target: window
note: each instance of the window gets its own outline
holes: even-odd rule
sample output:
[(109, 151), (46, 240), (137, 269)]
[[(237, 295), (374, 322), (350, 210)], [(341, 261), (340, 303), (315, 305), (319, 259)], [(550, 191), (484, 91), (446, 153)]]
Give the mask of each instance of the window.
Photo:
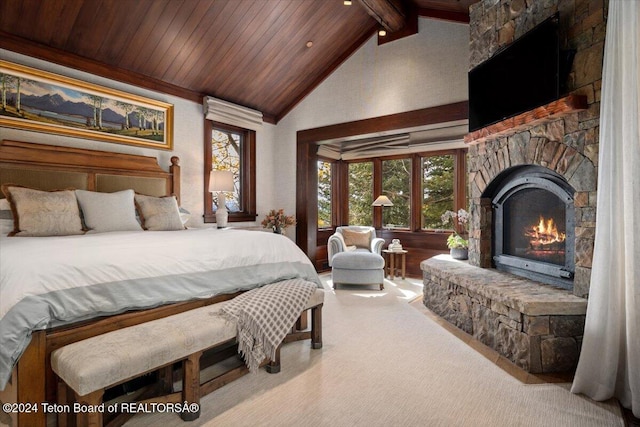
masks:
[(442, 214), (448, 210), (455, 210), (454, 195), (454, 161), (455, 159), (453, 155), (435, 155), (421, 158), (422, 195), (421, 224), (421, 229), (439, 229), (443, 227), (441, 219)]
[(332, 184), (331, 169), (332, 165), (330, 162), (319, 160), (318, 163), (318, 229), (332, 227), (332, 205), (331, 201), (332, 193)]
[(394, 205), (383, 209), (383, 223), (386, 228), (399, 228), (406, 229), (410, 228), (411, 196), (411, 180), (412, 162), (410, 157), (402, 159), (384, 160), (382, 163), (382, 194), (386, 195)]
[(349, 202), (348, 209), (348, 224), (353, 225), (372, 225), (373, 221), (373, 210), (372, 206), (373, 200), (373, 162), (359, 162), (348, 164), (348, 198)]
[[(344, 200), (344, 205), (349, 207), (347, 212), (339, 212), (340, 223), (354, 225), (373, 225), (399, 231), (418, 231), (441, 230), (443, 226), (441, 216), (445, 211), (466, 208), (467, 200), (466, 149), (454, 149), (445, 151), (416, 153), (346, 161), (348, 183), (334, 188), (334, 192), (339, 192), (338, 199), (334, 196), (334, 200)], [(380, 195), (386, 195), (394, 205), (382, 208), (377, 214), (372, 206), (373, 200)], [(333, 173), (341, 177), (339, 169)]]
[(217, 205), (216, 195), (209, 192), (209, 171), (214, 170), (224, 170), (233, 172), (234, 180), (234, 191), (226, 194), (226, 205), (229, 212), (229, 222), (248, 221), (254, 221), (256, 217), (255, 190), (255, 132), (250, 130), (205, 120), (205, 153), (204, 182), (205, 204), (204, 223), (215, 222), (215, 212)]

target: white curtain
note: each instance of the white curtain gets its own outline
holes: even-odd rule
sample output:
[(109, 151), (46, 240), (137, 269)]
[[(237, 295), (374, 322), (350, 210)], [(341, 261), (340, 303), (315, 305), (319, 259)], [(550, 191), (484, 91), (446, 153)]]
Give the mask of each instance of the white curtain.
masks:
[(596, 400), (605, 400), (615, 396), (626, 407), (632, 409), (634, 416), (640, 417), (640, 164), (640, 0), (610, 0), (605, 45), (601, 103), (596, 232), (590, 291), (582, 350), (571, 392), (584, 394)]

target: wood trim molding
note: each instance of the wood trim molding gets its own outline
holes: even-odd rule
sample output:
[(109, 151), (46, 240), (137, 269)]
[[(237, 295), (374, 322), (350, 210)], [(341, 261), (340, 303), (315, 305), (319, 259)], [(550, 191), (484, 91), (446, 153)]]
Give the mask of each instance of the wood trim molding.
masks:
[(395, 32), (400, 30), (405, 26), (406, 14), (402, 0), (359, 0), (360, 3), (369, 15), (375, 19), (380, 25), (390, 32)]
[(468, 13), (441, 10), (426, 8), (418, 8), (418, 15), (424, 17), (447, 21), (451, 22), (462, 23), (468, 24), (470, 21), (470, 17)]
[(298, 143), (315, 143), (331, 139), (373, 133), (420, 126), (458, 120), (464, 120), (468, 118), (468, 100), (455, 103), (372, 118), (305, 130), (296, 132)]
[(561, 117), (565, 115), (585, 110), (588, 108), (587, 101), (587, 97), (583, 95), (570, 95), (534, 109), (499, 122), (467, 134), (464, 138), (465, 143), (470, 144), (477, 144), (493, 138), (508, 136), (540, 123)]

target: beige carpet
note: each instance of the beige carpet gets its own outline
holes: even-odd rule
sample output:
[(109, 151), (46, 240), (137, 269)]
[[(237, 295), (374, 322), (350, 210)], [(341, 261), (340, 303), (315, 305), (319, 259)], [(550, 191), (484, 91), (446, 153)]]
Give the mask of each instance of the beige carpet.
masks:
[(272, 375), (262, 371), (256, 375), (248, 375), (203, 398), (201, 418), (193, 422), (184, 424), (176, 414), (140, 414), (128, 422), (126, 426), (306, 426), (577, 426), (624, 426), (620, 410), (616, 402), (598, 403), (569, 392), (569, 384), (529, 384), (523, 383), (453, 335), (410, 302), (422, 294), (419, 281), (386, 281), (384, 291), (363, 287), (339, 287), (337, 291), (330, 290), (330, 275), (323, 275), (328, 290), (324, 307), (324, 348), (311, 351), (308, 341), (287, 344), (282, 350), (282, 373)]

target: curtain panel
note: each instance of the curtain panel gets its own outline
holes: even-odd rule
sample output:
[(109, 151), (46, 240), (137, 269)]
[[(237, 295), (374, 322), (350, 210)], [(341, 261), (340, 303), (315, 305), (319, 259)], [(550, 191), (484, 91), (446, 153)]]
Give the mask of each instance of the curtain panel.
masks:
[(605, 45), (601, 99), (596, 230), (590, 292), (581, 354), (571, 391), (584, 394), (596, 400), (604, 400), (615, 397), (627, 408), (631, 409), (635, 417), (640, 417), (640, 282), (640, 99), (640, 0), (610, 0)]

